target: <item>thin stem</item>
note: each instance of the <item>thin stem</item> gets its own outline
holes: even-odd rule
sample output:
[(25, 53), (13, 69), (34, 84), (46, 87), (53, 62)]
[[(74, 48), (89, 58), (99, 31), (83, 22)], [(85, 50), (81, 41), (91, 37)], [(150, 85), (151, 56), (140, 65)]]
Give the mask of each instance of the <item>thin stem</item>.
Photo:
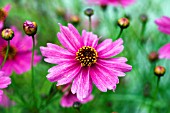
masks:
[(82, 113), (81, 112), (80, 108), (77, 108), (78, 113)]
[(34, 79), (34, 66), (33, 68), (34, 61), (34, 57), (35, 43), (35, 39), (33, 34), (32, 39), (33, 43), (32, 54), (31, 65), (31, 69), (32, 73), (31, 71), (32, 79), (32, 88), (33, 98), (36, 104), (35, 96), (35, 92)]
[(117, 37), (115, 38), (118, 39), (120, 37), (123, 31), (123, 29), (121, 28), (119, 33)]
[(92, 24), (91, 17), (91, 16), (89, 16), (89, 31), (93, 30), (92, 29), (92, 25), (91, 22)]
[(153, 112), (152, 111), (152, 106), (155, 100), (156, 101), (157, 100), (156, 97), (158, 93), (159, 88), (160, 76), (158, 76), (156, 88), (154, 93), (154, 97), (152, 102), (151, 103), (150, 110), (149, 108), (149, 113)]
[(5, 57), (0, 67), (1, 70), (4, 65), (7, 59), (10, 47), (10, 41), (9, 39), (6, 52)]

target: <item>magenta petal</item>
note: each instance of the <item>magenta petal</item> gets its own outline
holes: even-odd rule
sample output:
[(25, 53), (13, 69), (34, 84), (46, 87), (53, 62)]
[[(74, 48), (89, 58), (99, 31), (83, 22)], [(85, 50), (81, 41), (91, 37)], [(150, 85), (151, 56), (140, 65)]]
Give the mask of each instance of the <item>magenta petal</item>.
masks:
[(162, 59), (163, 58), (170, 59), (170, 53), (169, 55), (170, 51), (170, 43), (168, 43), (163, 46), (158, 50), (159, 58)]
[[(113, 68), (113, 69), (124, 72), (128, 72), (132, 70), (132, 66), (125, 63), (126, 61), (126, 58), (122, 58), (124, 57), (120, 58), (111, 58), (106, 60), (98, 59), (98, 61), (97, 62), (107, 67)], [(121, 62), (124, 60), (125, 62)]]
[(2, 100), (3, 91), (1, 90), (0, 90), (0, 103)]
[(44, 60), (50, 63), (54, 63), (57, 64), (65, 60), (68, 61), (74, 60), (75, 56), (75, 55), (65, 49), (61, 48), (60, 46), (48, 43), (47, 46), (48, 47), (40, 47), (40, 50), (43, 56), (48, 57)]
[(91, 32), (86, 32), (84, 29), (82, 32), (82, 36), (84, 44), (84, 46), (89, 46), (95, 48), (96, 48), (96, 47), (98, 43), (99, 37), (98, 39), (97, 35), (95, 35)]
[(64, 78), (68, 78), (66, 76), (68, 75), (65, 73), (69, 73), (69, 74), (73, 72), (73, 69), (75, 74), (75, 70), (78, 70), (81, 65), (76, 63), (72, 63), (66, 64), (68, 63), (64, 64), (63, 64), (55, 66), (49, 69), (49, 70), (47, 71), (51, 73), (47, 75), (48, 80), (52, 81), (50, 82), (55, 82)]
[(58, 80), (57, 86), (63, 85), (69, 83), (76, 77), (79, 72), (81, 68), (81, 65), (77, 66), (73, 67), (75, 68), (71, 68), (71, 70), (66, 73), (68, 74), (64, 74), (62, 79)]
[(73, 94), (77, 93), (77, 98), (82, 101), (83, 99), (88, 97), (89, 96), (91, 92), (90, 93), (91, 89), (89, 88), (93, 88), (89, 85), (91, 85), (90, 82), (89, 68), (87, 66), (86, 68), (82, 68), (82, 69), (79, 74), (74, 80), (72, 85), (71, 90)]
[(12, 5), (8, 4), (2, 9), (6, 12), (9, 12), (10, 8), (11, 10), (11, 6)]
[(107, 39), (97, 46), (97, 49), (96, 49), (98, 53), (99, 58), (108, 58), (116, 55), (120, 53), (121, 51), (122, 53), (123, 48), (124, 48), (122, 44), (123, 44), (123, 40), (121, 38), (117, 40), (113, 42), (112, 43), (110, 39)]
[[(11, 79), (7, 76), (4, 76), (4, 73), (2, 72), (0, 72), (1, 76), (0, 74), (0, 88), (3, 89), (1, 88), (5, 88), (11, 83)], [(3, 75), (2, 76), (2, 74), (3, 74)]]
[[(81, 40), (74, 35), (76, 34), (73, 34), (71, 30), (67, 27), (63, 26), (60, 24), (60, 30), (61, 32), (57, 34), (59, 40), (62, 45), (69, 50), (74, 53), (78, 51), (77, 50), (81, 47)], [(71, 29), (75, 32), (76, 32), (75, 29)], [(79, 35), (78, 36), (79, 38)]]
[[(118, 77), (113, 75), (114, 74), (110, 75), (112, 74), (108, 72), (110, 71), (106, 69), (108, 68), (105, 68), (98, 64), (99, 65), (97, 65), (93, 68), (94, 69), (90, 71), (95, 71), (95, 72), (98, 77), (99, 79), (100, 77), (101, 82), (102, 80), (104, 85), (107, 89), (111, 90), (115, 90), (114, 89), (117, 83), (119, 83)], [(94, 73), (93, 75), (90, 76), (93, 77)], [(92, 80), (94, 80), (93, 78)], [(99, 82), (98, 84), (100, 84)]]

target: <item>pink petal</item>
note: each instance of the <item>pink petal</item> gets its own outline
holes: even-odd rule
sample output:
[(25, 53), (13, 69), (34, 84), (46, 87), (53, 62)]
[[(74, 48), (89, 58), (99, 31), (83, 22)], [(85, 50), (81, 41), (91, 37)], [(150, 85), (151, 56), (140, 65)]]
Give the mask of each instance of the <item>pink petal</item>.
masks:
[[(4, 22), (2, 21), (0, 21), (0, 29), (2, 29), (4, 25)], [(1, 38), (1, 37), (0, 36), (0, 38)]]
[[(60, 27), (60, 30), (61, 32), (57, 34), (59, 40), (62, 45), (69, 50), (74, 53), (78, 51), (77, 50), (81, 47), (81, 41), (79, 35), (76, 36), (75, 34), (76, 30), (75, 32), (76, 29), (73, 28), (72, 30), (70, 26), (70, 30), (68, 27), (63, 26), (60, 24), (59, 23)], [(72, 32), (73, 30), (74, 32), (75, 33)]]
[(48, 43), (47, 46), (48, 47), (40, 47), (40, 50), (43, 56), (48, 57), (44, 60), (50, 63), (54, 63), (57, 64), (62, 62), (63, 61), (70, 61), (75, 59), (75, 55), (65, 49), (61, 48), (60, 46)]
[(4, 11), (9, 12), (10, 8), (11, 10), (11, 5), (9, 4), (7, 4), (3, 9)]
[(163, 46), (158, 50), (159, 58), (162, 59), (163, 58), (170, 59), (170, 43), (168, 43)]
[(5, 88), (11, 83), (11, 79), (7, 76), (0, 76), (0, 88), (3, 89), (1, 88)]
[(95, 48), (96, 48), (96, 47), (98, 43), (99, 37), (98, 39), (97, 35), (95, 35), (91, 32), (86, 32), (84, 29), (82, 32), (82, 36), (84, 44), (84, 46), (89, 46)]
[[(118, 77), (112, 74), (112, 76), (110, 72), (109, 74), (109, 70), (103, 66), (102, 66), (98, 64), (90, 71), (92, 71), (91, 74), (92, 72), (91, 78), (92, 76), (92, 80), (99, 78), (100, 78), (100, 80), (104, 82), (100, 83), (101, 82), (95, 83), (93, 83), (97, 86), (98, 84), (98, 86), (102, 86), (99, 84), (103, 84), (105, 87), (106, 92), (108, 88), (110, 90), (116, 90), (114, 89), (117, 83), (119, 83)], [(98, 76), (95, 78), (93, 78), (93, 74), (94, 75)], [(94, 72), (96, 73), (93, 73)]]
[[(51, 73), (47, 75), (48, 80), (52, 81), (50, 82), (55, 82), (61, 80), (65, 78), (67, 78), (67, 72), (68, 74), (69, 78), (71, 73), (73, 77), (77, 75), (75, 74), (79, 73), (75, 71), (78, 71), (81, 65), (79, 63), (73, 62), (74, 63), (69, 62), (71, 63), (62, 64), (55, 66), (49, 69), (49, 70), (47, 71)], [(70, 79), (71, 78), (67, 79), (70, 80)]]
[(2, 102), (2, 98), (3, 92), (4, 91), (0, 90), (0, 102)]
[(80, 73), (79, 74), (74, 80), (72, 85), (71, 90), (73, 94), (77, 93), (77, 98), (81, 101), (85, 98), (86, 98), (90, 95), (91, 91), (90, 93), (91, 89), (89, 88), (93, 88), (90, 86), (92, 85), (90, 81), (89, 68), (87, 67), (83, 67)]
[(123, 48), (124, 48), (122, 44), (123, 44), (123, 40), (121, 38), (117, 40), (113, 42), (112, 43), (111, 39), (107, 39), (97, 46), (97, 49), (96, 49), (98, 53), (99, 58), (108, 58), (116, 55), (120, 53), (121, 51), (122, 53)]
[[(118, 58), (115, 59), (116, 58), (111, 58), (106, 60), (98, 59), (97, 62), (107, 67), (108, 67), (112, 68), (118, 71), (127, 72), (128, 72), (132, 70), (132, 66), (125, 63), (126, 62), (119, 62), (121, 61), (122, 61), (122, 58), (120, 58), (119, 57), (120, 61), (118, 61)], [(125, 59), (127, 58), (123, 58), (124, 59)]]

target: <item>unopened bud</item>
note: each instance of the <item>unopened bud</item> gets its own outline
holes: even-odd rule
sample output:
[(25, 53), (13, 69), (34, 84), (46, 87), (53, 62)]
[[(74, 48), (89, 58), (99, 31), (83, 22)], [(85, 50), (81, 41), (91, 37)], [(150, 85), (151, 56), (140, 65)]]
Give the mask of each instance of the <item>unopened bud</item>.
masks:
[(23, 27), (24, 31), (27, 35), (32, 36), (36, 34), (37, 30), (37, 26), (36, 22), (32, 22), (27, 20), (27, 21), (24, 22)]
[(75, 109), (79, 109), (81, 107), (81, 103), (79, 102), (74, 102), (73, 106)]
[(140, 16), (140, 21), (144, 23), (145, 23), (149, 20), (148, 19), (147, 15), (143, 14), (141, 15)]
[(164, 75), (166, 70), (165, 69), (163, 66), (156, 66), (154, 70), (155, 75), (159, 77), (160, 77)]
[(90, 8), (89, 8), (85, 10), (84, 13), (86, 15), (90, 17), (94, 14), (94, 10)]
[(151, 52), (148, 56), (148, 58), (150, 62), (154, 62), (154, 61), (158, 60), (158, 53), (153, 51), (154, 52)]
[(14, 31), (11, 29), (4, 29), (1, 34), (2, 38), (8, 41), (9, 41), (10, 39), (11, 41), (14, 36)]
[(78, 16), (74, 15), (70, 17), (70, 22), (75, 25), (79, 24), (80, 20), (80, 18)]
[(120, 28), (123, 29), (127, 28), (128, 27), (130, 23), (128, 19), (126, 18), (120, 18), (117, 23)]

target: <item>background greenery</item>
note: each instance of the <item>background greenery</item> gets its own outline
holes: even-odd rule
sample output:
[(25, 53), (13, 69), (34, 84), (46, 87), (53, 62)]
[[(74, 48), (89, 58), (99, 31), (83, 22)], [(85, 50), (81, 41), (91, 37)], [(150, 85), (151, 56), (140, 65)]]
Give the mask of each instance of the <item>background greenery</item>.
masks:
[[(11, 0), (0, 0), (0, 7), (2, 7), (9, 3), (11, 4), (11, 9), (8, 17), (5, 23), (6, 28), (12, 25), (17, 26), (23, 33), (22, 25), (25, 20), (29, 20), (37, 22), (38, 26), (37, 38), (38, 42), (36, 48), (39, 52), (39, 46), (46, 46), (47, 41), (48, 42), (59, 44), (56, 35), (59, 31), (59, 27), (57, 23), (61, 23), (66, 26), (68, 22), (62, 17), (62, 10), (64, 14), (77, 15), (80, 19), (80, 23), (76, 26), (80, 32), (85, 29), (85, 21), (89, 20), (84, 14), (84, 10), (89, 7), (94, 8), (94, 15), (99, 21), (99, 26), (91, 31), (95, 32), (99, 37), (106, 38), (110, 38), (115, 39), (119, 32), (120, 28), (116, 26), (117, 19), (125, 16), (125, 13), (130, 19), (130, 25), (127, 29), (123, 31), (122, 37), (124, 41), (125, 50), (118, 56), (124, 56), (128, 58), (128, 63), (134, 67), (131, 72), (127, 73), (126, 77), (120, 78), (120, 81), (115, 92), (109, 91), (105, 93), (101, 93), (96, 87), (93, 87), (94, 100), (86, 104), (82, 105), (81, 110), (82, 113), (109, 113), (113, 112), (124, 113), (170, 113), (170, 89), (169, 91), (170, 82), (169, 71), (170, 65), (170, 60), (160, 60), (154, 64), (148, 61), (148, 54), (152, 51), (158, 51), (159, 48), (170, 41), (170, 37), (158, 31), (156, 26), (154, 20), (164, 15), (168, 16), (170, 8), (169, 6), (170, 2), (169, 0), (136, 0), (136, 3), (124, 9), (121, 7), (115, 7), (109, 6), (105, 12), (98, 6), (90, 6), (82, 0)], [(14, 95), (10, 98), (19, 103), (21, 103), (7, 108), (0, 107), (0, 112), (19, 113), (23, 112), (24, 113), (31, 112), (33, 100), (30, 97), (31, 73), (30, 71), (19, 76), (13, 73), (12, 78), (12, 83), (16, 83), (14, 87), (19, 90), (9, 92)], [(51, 83), (46, 79), (47, 71), (53, 65), (46, 63), (42, 60), (35, 68), (37, 95), (38, 101), (36, 102), (38, 106), (47, 99), (47, 95), (50, 93)], [(73, 108), (62, 108), (59, 103), (62, 94), (57, 93), (49, 106), (44, 106), (41, 110), (42, 113), (73, 113), (78, 112)], [(155, 91), (157, 80), (158, 79), (154, 76), (153, 69), (155, 65), (163, 65), (166, 69), (166, 74), (161, 79), (159, 86), (159, 92), (155, 97)], [(146, 14), (148, 17), (148, 22), (146, 23), (146, 27), (143, 34), (141, 34), (142, 26), (140, 19), (140, 14)], [(27, 102), (25, 103), (20, 100), (20, 94), (25, 94), (24, 98)], [(10, 89), (14, 88), (11, 84), (9, 88)]]

